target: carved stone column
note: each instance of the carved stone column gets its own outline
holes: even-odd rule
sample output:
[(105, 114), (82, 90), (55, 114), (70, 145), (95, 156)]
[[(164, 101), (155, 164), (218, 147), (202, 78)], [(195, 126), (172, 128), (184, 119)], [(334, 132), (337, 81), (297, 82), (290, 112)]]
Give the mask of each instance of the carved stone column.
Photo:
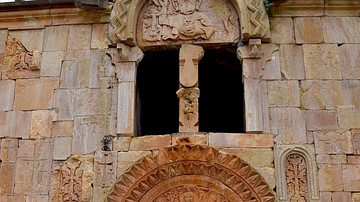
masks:
[(198, 63), (203, 56), (205, 52), (201, 46), (183, 44), (180, 49), (180, 59), (179, 57), (180, 65), (179, 69), (180, 73), (180, 88), (177, 92), (177, 96), (178, 96), (180, 100), (179, 107), (179, 132), (198, 132), (198, 99), (200, 94), (200, 90), (198, 88)]

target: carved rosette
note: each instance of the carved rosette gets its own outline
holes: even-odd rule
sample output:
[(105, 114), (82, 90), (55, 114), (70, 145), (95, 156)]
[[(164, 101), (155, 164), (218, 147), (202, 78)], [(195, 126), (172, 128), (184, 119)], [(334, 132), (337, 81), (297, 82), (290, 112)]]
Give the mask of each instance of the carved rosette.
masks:
[(5, 79), (31, 78), (39, 77), (40, 64), (41, 58), (41, 54), (36, 51), (27, 51), (25, 47), (15, 38), (9, 35), (6, 42), (6, 46), (4, 62), (2, 69), (2, 78)]
[(165, 148), (159, 151), (156, 156), (149, 155), (145, 157), (132, 166), (129, 170), (122, 175), (112, 188), (107, 198), (107, 201), (132, 201), (136, 202), (167, 201), (217, 201), (264, 201), (268, 202), (277, 200), (271, 190), (258, 173), (246, 163), (237, 157), (232, 155), (221, 153), (216, 149), (201, 145), (196, 145), (184, 144)]

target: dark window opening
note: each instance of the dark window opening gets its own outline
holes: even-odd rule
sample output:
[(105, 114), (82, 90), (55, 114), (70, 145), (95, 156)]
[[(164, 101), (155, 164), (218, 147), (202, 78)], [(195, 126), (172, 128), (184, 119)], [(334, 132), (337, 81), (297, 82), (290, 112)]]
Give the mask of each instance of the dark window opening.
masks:
[(144, 57), (139, 64), (137, 71), (137, 87), (136, 114), (135, 116), (137, 120), (136, 132), (137, 136), (144, 135), (151, 135), (175, 133), (178, 132), (179, 112), (179, 102), (176, 93), (179, 88), (179, 50), (175, 51), (149, 51), (144, 53)]
[(225, 49), (218, 50), (214, 49), (205, 49), (204, 57), (199, 61), (199, 87), (200, 91), (199, 104), (199, 132), (216, 132), (239, 133), (245, 132), (244, 103), (244, 96), (242, 80), (242, 70), (240, 62), (236, 56), (235, 48), (231, 48), (235, 50)]

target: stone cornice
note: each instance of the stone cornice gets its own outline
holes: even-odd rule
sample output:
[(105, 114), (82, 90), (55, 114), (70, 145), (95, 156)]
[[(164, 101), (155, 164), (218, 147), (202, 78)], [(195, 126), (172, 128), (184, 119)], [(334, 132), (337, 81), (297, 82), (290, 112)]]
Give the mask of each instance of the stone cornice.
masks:
[(24, 29), (38, 29), (43, 28), (46, 26), (55, 25), (78, 24), (100, 23), (104, 23), (109, 22), (110, 15), (112, 3), (108, 3), (108, 8), (104, 10), (88, 11), (79, 8), (71, 7), (66, 8), (62, 7), (57, 8), (55, 7), (37, 7), (25, 8), (20, 10), (16, 10), (12, 9), (0, 11), (0, 29), (7, 29), (11, 30)]

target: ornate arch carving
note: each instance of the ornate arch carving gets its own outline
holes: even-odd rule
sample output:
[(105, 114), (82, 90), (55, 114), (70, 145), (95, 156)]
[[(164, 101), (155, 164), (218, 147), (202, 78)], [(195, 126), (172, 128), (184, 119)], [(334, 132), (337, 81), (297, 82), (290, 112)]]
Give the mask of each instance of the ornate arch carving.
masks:
[[(241, 41), (247, 41), (251, 38), (258, 38), (263, 40), (261, 41), (269, 41), (270, 37), (270, 29), (269, 20), (262, 0), (229, 0), (234, 7), (239, 17), (240, 24), (241, 28)], [(111, 13), (110, 26), (110, 38), (113, 43), (117, 43), (121, 42), (130, 45), (135, 45), (136, 33), (137, 18), (139, 14), (141, 9), (148, 0), (116, 0)]]
[(275, 154), (275, 163), (276, 173), (277, 179), (276, 177), (277, 194), (280, 201), (288, 201), (288, 189), (286, 179), (286, 162), (288, 158), (293, 155), (297, 155), (304, 159), (305, 159), (307, 180), (306, 178), (307, 187), (309, 188), (309, 192), (308, 196), (310, 202), (315, 202), (319, 201), (319, 194), (317, 174), (317, 165), (315, 159), (314, 154), (308, 150), (305, 146), (301, 145), (280, 145), (276, 147)]
[(183, 144), (164, 148), (155, 156), (149, 155), (140, 160), (124, 173), (113, 186), (107, 198), (107, 202), (120, 201), (128, 202), (133, 201), (147, 202), (152, 201), (161, 201), (167, 197), (177, 196), (180, 200), (185, 197), (191, 198), (194, 201), (202, 201), (206, 199), (214, 198), (223, 201), (276, 201), (274, 194), (258, 173), (249, 165), (237, 157), (232, 155), (221, 153), (216, 149), (202, 145)]

